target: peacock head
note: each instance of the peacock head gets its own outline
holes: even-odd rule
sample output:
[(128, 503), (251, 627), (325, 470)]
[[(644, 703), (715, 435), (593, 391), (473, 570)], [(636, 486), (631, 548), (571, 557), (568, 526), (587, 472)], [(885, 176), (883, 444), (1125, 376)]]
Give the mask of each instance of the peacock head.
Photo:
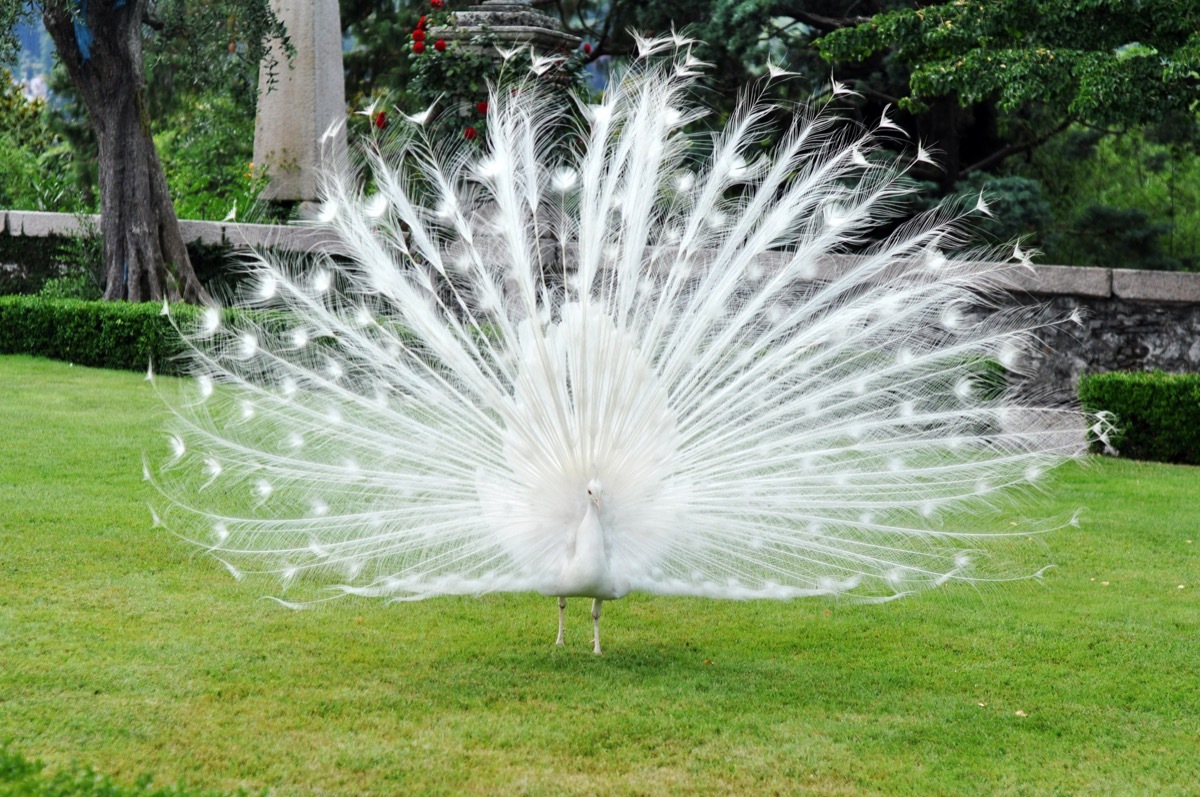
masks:
[(587, 494), (592, 503), (599, 509), (601, 498), (603, 494), (603, 489), (600, 481), (596, 479), (589, 480), (586, 490)]

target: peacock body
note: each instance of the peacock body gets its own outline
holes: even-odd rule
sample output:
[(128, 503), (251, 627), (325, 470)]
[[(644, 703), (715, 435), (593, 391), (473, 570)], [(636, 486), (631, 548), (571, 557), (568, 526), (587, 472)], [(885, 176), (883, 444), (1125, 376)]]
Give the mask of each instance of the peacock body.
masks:
[[(995, 513), (1010, 493), (1085, 446), (1084, 418), (1069, 410), (1041, 407), (995, 380), (995, 362), (1015, 371), (1044, 318), (995, 311), (988, 298), (1015, 264), (980, 267), (994, 252), (949, 259), (965, 210), (943, 208), (899, 224), (896, 209), (909, 191), (902, 168), (875, 154), (887, 117), (876, 130), (850, 130), (827, 117), (787, 108), (790, 126), (769, 156), (758, 155), (764, 126), (782, 111), (761, 93), (745, 100), (722, 131), (700, 142), (683, 128), (702, 114), (687, 99), (699, 65), (684, 40), (643, 40), (641, 57), (594, 105), (562, 103), (532, 80), (521, 91), (492, 92), (486, 145), (441, 146), (416, 122), (376, 136), (364, 149), (370, 181), (344, 164), (328, 173), (321, 221), (335, 231), (348, 257), (303, 268), (263, 255), (230, 315), (211, 307), (188, 337), (195, 380), (174, 408), (170, 458), (150, 476), (168, 499), (155, 517), (220, 560), (234, 573), (271, 572), (289, 593), (308, 583), (346, 594), (403, 598), (529, 590), (560, 598), (560, 643), (565, 597), (593, 597), (597, 653), (599, 603), (634, 591), (737, 599), (846, 594), (881, 601), (949, 581), (1010, 577), (994, 555), (1046, 526), (1001, 527)], [(896, 230), (853, 259), (836, 255), (885, 223)]]

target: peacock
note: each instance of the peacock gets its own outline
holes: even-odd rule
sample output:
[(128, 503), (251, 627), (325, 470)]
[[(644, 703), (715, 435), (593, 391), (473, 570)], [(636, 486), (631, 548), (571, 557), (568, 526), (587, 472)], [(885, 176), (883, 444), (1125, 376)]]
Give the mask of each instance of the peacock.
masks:
[[(599, 655), (601, 604), (633, 592), (728, 599), (840, 596), (882, 602), (952, 581), (979, 583), (1035, 575), (1007, 555), (1060, 520), (1010, 522), (1001, 512), (1059, 462), (1081, 454), (1103, 425), (1021, 388), (1019, 375), (1041, 328), (1064, 320), (1003, 309), (996, 298), (1011, 270), (1028, 266), (1028, 252), (963, 249), (967, 217), (988, 211), (986, 198), (903, 217), (914, 190), (904, 164), (930, 157), (921, 144), (903, 161), (882, 146), (905, 135), (886, 114), (869, 128), (838, 121), (832, 113), (773, 101), (771, 87), (787, 75), (774, 66), (715, 133), (696, 133), (707, 110), (694, 99), (704, 66), (683, 36), (638, 39), (638, 55), (593, 103), (536, 79), (490, 92), (485, 139), (446, 141), (427, 113), (372, 132), (356, 157), (328, 169), (317, 223), (336, 234), (340, 251), (299, 261), (258, 253), (228, 308), (208, 307), (184, 334), (192, 377), (170, 405), (169, 454), (145, 474), (161, 492), (154, 519), (222, 563), (235, 576), (270, 573), (288, 607), (349, 595), (409, 600), (438, 596), (531, 591), (558, 599), (560, 646), (568, 598), (592, 598), (593, 650)], [(535, 56), (534, 73), (554, 63)]]

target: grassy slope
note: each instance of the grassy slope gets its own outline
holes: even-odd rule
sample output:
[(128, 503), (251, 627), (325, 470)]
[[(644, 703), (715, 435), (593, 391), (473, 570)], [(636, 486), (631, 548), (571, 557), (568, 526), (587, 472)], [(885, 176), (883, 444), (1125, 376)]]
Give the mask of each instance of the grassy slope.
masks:
[(349, 600), (297, 613), (257, 597), (274, 585), (232, 581), (223, 569), (150, 526), (139, 459), (164, 451), (155, 431), (162, 411), (150, 388), (135, 374), (87, 370), (18, 356), (0, 360), (0, 739), (57, 767), (77, 759), (128, 783), (143, 773), (207, 788), (272, 787), (279, 794), (497, 793), (748, 793), (889, 794), (1194, 793), (1200, 774), (1200, 469), (1106, 460), (1064, 469), (1054, 491), (1056, 512), (1085, 507), (1084, 524), (1049, 539), (1057, 566), (1044, 580), (987, 591), (949, 588), (880, 607), (823, 602), (735, 603), (634, 596), (605, 606), (605, 657), (589, 654), (585, 601), (572, 601), (567, 648), (554, 649), (554, 601), (527, 595), (389, 605)]

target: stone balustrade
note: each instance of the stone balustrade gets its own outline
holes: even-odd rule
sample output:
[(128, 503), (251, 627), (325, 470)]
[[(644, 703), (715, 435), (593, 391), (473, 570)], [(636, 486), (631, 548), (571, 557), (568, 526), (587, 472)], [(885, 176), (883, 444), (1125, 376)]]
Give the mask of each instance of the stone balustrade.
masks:
[[(1036, 265), (1030, 269), (1016, 268), (1006, 272), (1009, 306), (1048, 306), (1065, 318), (1076, 314), (1081, 321), (1046, 328), (1026, 365), (1034, 384), (1052, 391), (1073, 390), (1081, 373), (1158, 368), (1173, 372), (1200, 372), (1200, 274), (1071, 266)], [(273, 248), (287, 252), (345, 254), (342, 244), (330, 230), (308, 225), (269, 225), (181, 220), (184, 241), (241, 248)], [(77, 235), (80, 230), (80, 220), (68, 214), (0, 210), (0, 234), (37, 237)], [(835, 277), (851, 265), (849, 257), (832, 257), (820, 262), (815, 279)]]

